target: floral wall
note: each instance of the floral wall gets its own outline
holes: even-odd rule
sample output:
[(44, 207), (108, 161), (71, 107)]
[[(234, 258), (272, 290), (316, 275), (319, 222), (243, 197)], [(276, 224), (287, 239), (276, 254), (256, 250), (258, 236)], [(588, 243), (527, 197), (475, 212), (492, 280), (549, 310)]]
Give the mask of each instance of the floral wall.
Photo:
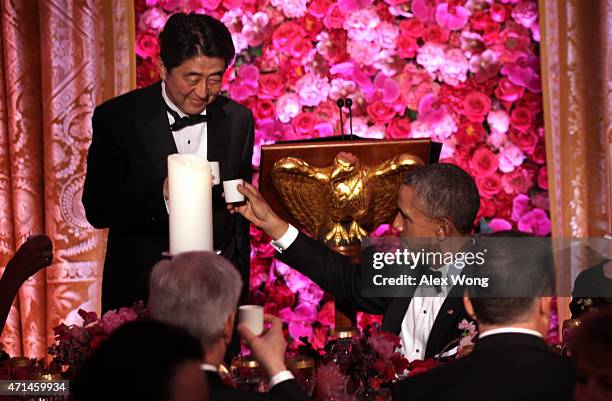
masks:
[[(476, 230), (487, 232), (513, 228), (539, 235), (550, 234), (540, 74), (538, 10), (536, 0), (342, 0), (338, 2), (321, 0), (136, 0), (138, 87), (146, 86), (158, 80), (156, 65), (159, 46), (157, 37), (169, 15), (178, 11), (205, 13), (221, 19), (231, 30), (238, 57), (224, 78), (224, 91), (233, 99), (249, 107), (256, 117), (256, 145), (252, 166), (257, 173), (261, 145), (281, 140), (328, 136), (341, 132), (336, 100), (342, 97), (353, 98), (353, 133), (370, 138), (427, 138), (443, 143), (441, 161), (457, 164), (474, 176), (482, 198)], [(323, 291), (303, 276), (272, 258), (273, 252), (263, 234), (253, 229), (251, 287), (252, 301), (265, 305), (267, 311), (279, 315), (287, 322), (292, 338), (308, 336), (315, 346), (323, 344), (325, 331), (333, 324), (333, 305)], [(373, 316), (359, 315), (360, 324), (378, 319)], [(377, 233), (388, 232), (384, 226)]]

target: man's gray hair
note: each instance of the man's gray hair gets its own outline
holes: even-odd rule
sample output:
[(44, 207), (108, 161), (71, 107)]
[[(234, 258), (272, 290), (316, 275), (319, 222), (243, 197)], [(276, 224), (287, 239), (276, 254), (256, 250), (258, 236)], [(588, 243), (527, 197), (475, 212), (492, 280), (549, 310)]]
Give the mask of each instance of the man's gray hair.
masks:
[(193, 335), (200, 339), (205, 346), (214, 344), (222, 335), (229, 316), (236, 311), (238, 301), (242, 286), (242, 279), (236, 268), (225, 258), (210, 252), (188, 252), (177, 255), (170, 260), (163, 260), (155, 265), (150, 277), (149, 288), (149, 298), (147, 310), (151, 317), (162, 321), (180, 326), (186, 329)]

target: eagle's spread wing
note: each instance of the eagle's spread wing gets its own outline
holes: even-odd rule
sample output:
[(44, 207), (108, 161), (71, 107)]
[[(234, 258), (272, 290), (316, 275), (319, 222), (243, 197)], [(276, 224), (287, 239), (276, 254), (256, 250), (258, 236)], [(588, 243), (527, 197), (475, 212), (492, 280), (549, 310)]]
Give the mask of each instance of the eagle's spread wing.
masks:
[(325, 223), (326, 217), (327, 201), (329, 190), (329, 175), (332, 167), (324, 168), (317, 168), (300, 159), (292, 157), (287, 157), (276, 161), (271, 172), (272, 180), (285, 206), (296, 220), (300, 222), (304, 229), (314, 236), (318, 238), (321, 225)]
[(397, 212), (397, 198), (399, 189), (406, 173), (410, 170), (423, 164), (422, 160), (418, 157), (408, 153), (396, 156), (382, 163), (372, 169), (368, 180), (372, 190), (372, 203), (368, 214), (365, 219), (368, 224), (364, 224), (367, 230), (373, 230), (382, 224), (390, 223)]

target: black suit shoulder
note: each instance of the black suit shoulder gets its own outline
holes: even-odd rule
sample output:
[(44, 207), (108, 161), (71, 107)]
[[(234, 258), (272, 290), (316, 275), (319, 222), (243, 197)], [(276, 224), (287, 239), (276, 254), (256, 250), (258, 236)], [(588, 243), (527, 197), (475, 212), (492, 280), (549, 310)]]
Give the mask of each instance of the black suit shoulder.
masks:
[(136, 89), (108, 100), (102, 103), (95, 108), (95, 112), (105, 114), (111, 113), (130, 114), (136, 109), (137, 110), (149, 105), (153, 101), (161, 99), (161, 83), (158, 82), (147, 87)]
[[(486, 349), (478, 349), (478, 344), (472, 354), (432, 370), (392, 384), (393, 400), (409, 399), (417, 401), (452, 399), (467, 401), (570, 401), (572, 397), (575, 374), (573, 362), (549, 350), (544, 342), (536, 338), (530, 339), (521, 334), (502, 334), (505, 338), (489, 339)], [(491, 346), (494, 341), (502, 343), (499, 347)], [(511, 346), (512, 342), (516, 342), (516, 346)]]
[(245, 401), (308, 401), (308, 396), (294, 380), (288, 380), (280, 383), (273, 387), (271, 391), (267, 393), (261, 393), (234, 388), (223, 383), (219, 375), (213, 372), (206, 372), (208, 381), (210, 397), (210, 401), (224, 401), (228, 400)]

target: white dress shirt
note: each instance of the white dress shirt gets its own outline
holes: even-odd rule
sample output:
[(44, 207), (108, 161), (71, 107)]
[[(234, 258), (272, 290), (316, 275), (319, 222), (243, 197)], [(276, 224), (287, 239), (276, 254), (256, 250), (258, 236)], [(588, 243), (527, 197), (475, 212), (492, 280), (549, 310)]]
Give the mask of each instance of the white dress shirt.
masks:
[(538, 332), (530, 329), (511, 327), (502, 327), (500, 328), (485, 331), (479, 334), (478, 338), (479, 340), (488, 336), (499, 334), (506, 334), (510, 333), (515, 334), (526, 334), (536, 336), (540, 338), (544, 337)]
[[(438, 294), (434, 287), (425, 287), (419, 286), (416, 288), (401, 325), (400, 337), (402, 346), (401, 353), (410, 361), (417, 359), (423, 360), (428, 339), (439, 311), (447, 296), (451, 289), (451, 285), (442, 287), (442, 293)], [(290, 225), (288, 231), (279, 239), (270, 243), (273, 248), (280, 253), (290, 247), (297, 237), (299, 232), (294, 226)], [(460, 273), (461, 269), (447, 265), (440, 268), (443, 277)], [(452, 350), (444, 356), (453, 354)]]
[[(206, 122), (202, 122), (191, 126), (188, 126), (176, 131), (172, 131), (173, 137), (179, 154), (194, 154), (207, 161), (207, 126)], [(188, 116), (180, 110), (167, 96), (164, 82), (162, 80), (162, 96), (168, 107), (177, 112), (181, 118)], [(174, 122), (174, 117), (168, 112), (166, 112), (171, 126)], [(206, 116), (206, 109), (201, 114)]]
[[(288, 370), (284, 370), (279, 372), (270, 379), (269, 384), (270, 389), (276, 385), (285, 381), (294, 379), (294, 375)], [(218, 368), (211, 364), (204, 363), (199, 366), (202, 371), (207, 371), (214, 372), (218, 373)]]

